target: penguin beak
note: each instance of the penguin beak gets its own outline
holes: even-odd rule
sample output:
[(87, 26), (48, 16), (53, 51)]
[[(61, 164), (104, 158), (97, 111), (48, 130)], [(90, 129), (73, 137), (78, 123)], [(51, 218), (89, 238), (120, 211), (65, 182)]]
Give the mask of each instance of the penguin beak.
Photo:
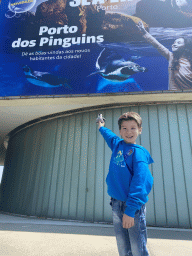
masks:
[(139, 71), (142, 72), (147, 72), (148, 70), (148, 69), (144, 67), (140, 67)]

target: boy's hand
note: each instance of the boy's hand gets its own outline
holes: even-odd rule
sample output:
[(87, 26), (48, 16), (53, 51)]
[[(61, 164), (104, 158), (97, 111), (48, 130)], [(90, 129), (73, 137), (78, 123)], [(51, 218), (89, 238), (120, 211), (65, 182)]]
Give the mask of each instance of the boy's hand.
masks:
[(123, 214), (123, 228), (128, 229), (134, 226), (134, 218), (131, 217), (125, 214)]
[(103, 114), (99, 114), (96, 120), (97, 125), (98, 123), (98, 128), (105, 126), (105, 118), (101, 115)]
[(98, 130), (100, 127), (104, 127), (105, 126), (105, 122), (100, 122), (100, 121), (96, 124), (98, 124)]

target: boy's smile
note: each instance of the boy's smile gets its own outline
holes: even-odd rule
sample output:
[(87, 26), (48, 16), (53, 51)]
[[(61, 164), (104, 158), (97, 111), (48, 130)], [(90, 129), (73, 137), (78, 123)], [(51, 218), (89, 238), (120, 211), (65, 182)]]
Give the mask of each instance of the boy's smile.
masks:
[(121, 125), (120, 134), (126, 143), (132, 144), (136, 144), (136, 140), (139, 134), (141, 134), (142, 130), (142, 128), (139, 128), (137, 123), (135, 123), (137, 122), (133, 120), (129, 120), (127, 121), (123, 121)]

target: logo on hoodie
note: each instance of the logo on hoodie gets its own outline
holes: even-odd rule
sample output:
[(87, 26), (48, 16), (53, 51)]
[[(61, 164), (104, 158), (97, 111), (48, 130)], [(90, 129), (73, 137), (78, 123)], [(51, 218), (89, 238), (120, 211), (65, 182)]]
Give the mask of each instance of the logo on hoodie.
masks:
[(134, 149), (129, 149), (124, 156), (125, 162), (128, 158), (128, 157), (132, 155), (134, 151), (132, 150)]
[(133, 153), (133, 149), (130, 149), (127, 153), (128, 157), (129, 156)]
[(119, 150), (119, 152), (118, 152), (116, 157), (114, 157), (113, 162), (117, 165), (123, 167), (127, 166), (126, 165), (123, 154), (123, 151)]

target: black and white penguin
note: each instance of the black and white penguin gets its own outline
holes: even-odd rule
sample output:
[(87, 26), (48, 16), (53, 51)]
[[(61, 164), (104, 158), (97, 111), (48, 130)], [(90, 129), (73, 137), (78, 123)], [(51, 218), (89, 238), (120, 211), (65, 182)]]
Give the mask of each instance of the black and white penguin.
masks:
[(25, 65), (23, 68), (24, 73), (27, 80), (31, 83), (38, 86), (45, 87), (59, 87), (63, 86), (69, 89), (72, 89), (68, 82), (68, 81), (66, 78), (53, 75), (47, 72), (33, 71), (29, 66)]
[(148, 70), (144, 67), (139, 66), (136, 62), (131, 61), (126, 61), (126, 60), (122, 58), (122, 56), (104, 48), (99, 55), (96, 62), (96, 67), (97, 71), (89, 75), (90, 76), (96, 74), (100, 74), (103, 78), (116, 82), (121, 82), (126, 80), (132, 75), (139, 72), (145, 72)]

